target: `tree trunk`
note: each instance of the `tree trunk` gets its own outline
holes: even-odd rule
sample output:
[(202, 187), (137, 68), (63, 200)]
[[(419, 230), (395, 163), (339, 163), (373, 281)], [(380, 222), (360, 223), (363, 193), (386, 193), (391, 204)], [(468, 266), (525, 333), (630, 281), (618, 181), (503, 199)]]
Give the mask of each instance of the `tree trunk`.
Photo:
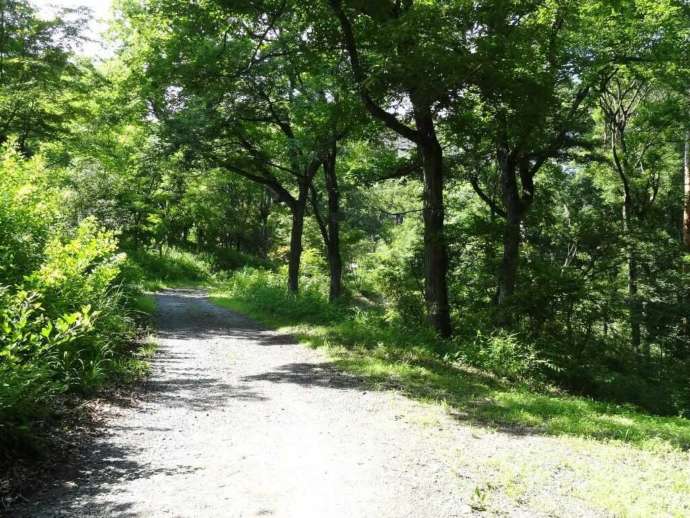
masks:
[(623, 210), (623, 214), (624, 230), (629, 241), (628, 245), (628, 293), (629, 319), (631, 330), (631, 346), (634, 352), (641, 353), (641, 309), (638, 294), (638, 280), (639, 276), (635, 246), (632, 240), (632, 201), (627, 194), (624, 199)]
[[(685, 132), (684, 147), (684, 200), (683, 223), (682, 235), (686, 253), (690, 253), (690, 131)], [(682, 320), (682, 325), (685, 336), (690, 336), (690, 319), (686, 315)], [(686, 274), (690, 273), (690, 265), (687, 261), (683, 261), (683, 273)], [(682, 292), (681, 301), (683, 303), (687, 302), (688, 292), (687, 286)]]
[(308, 187), (304, 188), (301, 187), (299, 197), (291, 207), (292, 215), (292, 221), (288, 273), (288, 288), (290, 292), (297, 293), (299, 289), (299, 277), (302, 249), (302, 239), (304, 224), (304, 219), (307, 197), (307, 193)]
[[(289, 205), (292, 213), (292, 222), (290, 246), (288, 272), (288, 288), (290, 292), (297, 293), (299, 288), (299, 277), (302, 249), (302, 241), (304, 225), (304, 218), (310, 190), (314, 177), (318, 170), (321, 164), (320, 160), (314, 159), (309, 163), (301, 176), (299, 183), (299, 191), (297, 199), (287, 197), (290, 196), (283, 194), (284, 201)], [(294, 172), (299, 169), (299, 164), (295, 163), (293, 167)]]
[(628, 258), (628, 293), (630, 308), (631, 346), (635, 352), (641, 353), (641, 311), (640, 302), (638, 296), (638, 269), (636, 256), (632, 250)]
[(499, 307), (505, 308), (511, 301), (515, 291), (518, 270), (521, 240), (521, 215), (508, 213), (508, 219), (505, 224), (503, 235), (503, 254), (499, 269), (498, 282), (498, 303)]
[(260, 242), (257, 248), (259, 256), (263, 259), (267, 259), (270, 246), (269, 220), (271, 209), (272, 199), (268, 190), (261, 193), (260, 198), (259, 216), (260, 222), (260, 231), (259, 229)]
[(685, 192), (683, 218), (683, 241), (688, 251), (690, 252), (690, 131), (685, 133), (685, 152), (683, 157), (684, 167), (683, 167), (685, 182)]
[(443, 337), (449, 337), (452, 332), (447, 284), (448, 256), (444, 232), (444, 206), (443, 193), (444, 185), (443, 152), (435, 132), (430, 105), (418, 101), (412, 96), (416, 126), (422, 137), (419, 149), (423, 159), (424, 179), (424, 206), (423, 210), (424, 230), (425, 295), (428, 319), (433, 328)]
[(521, 225), (524, 213), (522, 199), (521, 201), (516, 173), (516, 164), (510, 157), (507, 151), (499, 149), (498, 155), (501, 173), (501, 183), (503, 200), (506, 216), (506, 220), (503, 235), (503, 253), (498, 274), (498, 293), (497, 300), (499, 308), (498, 323), (502, 325), (508, 325), (512, 323), (512, 315), (509, 308), (516, 289), (519, 263), (521, 240)]
[(330, 283), (329, 300), (332, 302), (338, 299), (342, 293), (342, 259), (340, 249), (340, 196), (338, 185), (336, 170), (336, 150), (333, 149), (328, 159), (324, 161), (324, 165), (325, 182), (328, 200), (328, 216), (327, 225), (328, 239), (326, 244), (327, 248), (327, 256), (329, 265)]

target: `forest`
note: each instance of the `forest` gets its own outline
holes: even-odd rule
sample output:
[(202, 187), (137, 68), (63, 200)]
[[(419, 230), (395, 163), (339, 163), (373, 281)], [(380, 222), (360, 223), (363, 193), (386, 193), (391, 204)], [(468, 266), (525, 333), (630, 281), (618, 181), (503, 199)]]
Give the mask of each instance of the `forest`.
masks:
[[(465, 408), (483, 422), (543, 427), (551, 432), (641, 443), (656, 436), (685, 452), (690, 446), (690, 136), (690, 4), (683, 0), (312, 0), (115, 0), (108, 37), (115, 51), (97, 59), (81, 54), (88, 10), (67, 8), (46, 19), (29, 0), (2, 0), (0, 12), (0, 466), (39, 453), (74, 401), (146, 375), (154, 291), (171, 287), (207, 286), (215, 302), (275, 327), (288, 326), (307, 343), (331, 350), (343, 368), (380, 382), (393, 376), (407, 393)], [(505, 388), (503, 404), (479, 406), (464, 393), (468, 377), (478, 374)], [(577, 406), (647, 424), (626, 426), (584, 419)], [(534, 415), (527, 415), (518, 398), (532, 398)]]

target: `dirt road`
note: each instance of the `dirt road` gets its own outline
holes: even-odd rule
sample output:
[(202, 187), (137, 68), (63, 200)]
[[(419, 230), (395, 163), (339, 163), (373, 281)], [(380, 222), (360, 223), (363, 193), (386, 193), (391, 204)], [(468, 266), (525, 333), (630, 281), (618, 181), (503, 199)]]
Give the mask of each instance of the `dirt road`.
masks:
[[(484, 494), (492, 488), (487, 461), (497, 449), (541, 448), (539, 437), (523, 437), (478, 429), (449, 418), (439, 407), (426, 406), (389, 391), (370, 391), (355, 378), (336, 372), (321, 353), (296, 344), (288, 337), (264, 330), (245, 318), (212, 305), (201, 291), (171, 290), (158, 294), (159, 349), (150, 379), (142, 389), (141, 400), (131, 408), (120, 408), (108, 418), (106, 432), (94, 445), (73, 481), (62, 482), (26, 509), (27, 516), (126, 517), (260, 517), (437, 518), (480, 515), (534, 516), (539, 514), (493, 492), (490, 510)], [(558, 501), (560, 516), (593, 515), (578, 502)]]

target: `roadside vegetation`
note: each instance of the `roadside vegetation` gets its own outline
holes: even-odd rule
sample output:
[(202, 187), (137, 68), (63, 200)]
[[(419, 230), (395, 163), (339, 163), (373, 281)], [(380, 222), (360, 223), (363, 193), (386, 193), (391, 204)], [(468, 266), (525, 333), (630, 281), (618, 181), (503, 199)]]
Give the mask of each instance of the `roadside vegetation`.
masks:
[(115, 233), (106, 230), (92, 217), (73, 224), (66, 220), (60, 206), (64, 192), (51, 184), (50, 172), (40, 157), (25, 160), (10, 143), (3, 149), (0, 167), (1, 196), (0, 203), (0, 287), (0, 427), (3, 439), (0, 445), (0, 454), (6, 459), (9, 454), (36, 451), (42, 445), (36, 431), (52, 419), (55, 399), (71, 393), (91, 394), (108, 382), (129, 379), (144, 370), (135, 344), (138, 339), (140, 315), (135, 304), (142, 310), (151, 311), (151, 303), (129, 289), (121, 275), (126, 256), (118, 251)]
[[(262, 270), (248, 269), (238, 272), (212, 290), (212, 299), (216, 304), (252, 317), (269, 327), (292, 336), (309, 347), (323, 349), (339, 369), (357, 378), (372, 390), (394, 390), (435, 408), (470, 426), (481, 436), (502, 433), (554, 437), (557, 443), (540, 452), (545, 445), (530, 443), (512, 453), (501, 450), (480, 468), (486, 473), (485, 483), (477, 486), (472, 504), (475, 510), (488, 511), (499, 494), (536, 510), (559, 514), (559, 499), (575, 497), (615, 516), (684, 516), (690, 510), (687, 497), (690, 493), (690, 422), (686, 418), (654, 416), (633, 405), (608, 403), (569, 394), (544, 380), (545, 364), (508, 335), (479, 336), (475, 342), (461, 343), (459, 338), (447, 342), (393, 317), (382, 308), (363, 303), (360, 297), (342, 299), (338, 305), (329, 304), (323, 282), (306, 278), (299, 296), (286, 291), (283, 276)], [(476, 470), (478, 459), (466, 459), (459, 444), (457, 452), (448, 452), (449, 462), (460, 469), (467, 462)], [(562, 492), (545, 494), (541, 490), (548, 480), (561, 477), (571, 482), (562, 482)], [(435, 426), (433, 417), (421, 426)], [(462, 354), (448, 354), (461, 349)]]
[[(134, 215), (120, 220), (123, 234), (133, 249), (148, 248), (150, 267), (163, 271), (166, 255), (193, 253), (204, 258), (200, 271), (179, 255), (177, 278), (223, 280), (224, 272), (250, 266), (279, 274), (289, 292), (311, 300), (311, 289), (327, 290), (327, 304), (306, 309), (320, 318), (354, 303), (355, 319), (372, 319), (372, 343), (400, 341), (402, 350), (420, 339), (441, 356), (531, 384), (678, 418), (690, 413), (689, 255), (690, 247), (690, 145), (688, 138), (688, 5), (672, 0), (653, 5), (632, 0), (614, 6), (609, 2), (391, 2), (389, 8), (348, 1), (299, 2), (265, 1), (243, 5), (121, 1), (114, 29), (124, 43), (110, 76), (128, 102), (111, 106), (127, 129), (116, 154), (132, 168), (121, 172), (101, 160), (102, 189), (89, 193), (97, 201), (120, 200), (108, 212)], [(302, 306), (286, 302), (292, 313)], [(134, 146), (133, 133), (145, 144)]]
[[(218, 302), (291, 332), (314, 347), (325, 347), (341, 367), (376, 386), (394, 387), (417, 399), (441, 404), (464, 422), (544, 434), (655, 455), (663, 449), (676, 461), (688, 454), (690, 403), (690, 8), (685, 0), (560, 1), (272, 0), (241, 2), (170, 0), (116, 0), (109, 34), (117, 41), (112, 54), (98, 60), (80, 54), (88, 12), (65, 9), (42, 15), (29, 0), (8, 0), (0, 4), (0, 465), (40, 450), (64, 398), (87, 396), (145, 373), (147, 317), (156, 308), (151, 293), (162, 288), (202, 286), (213, 289)], [(684, 491), (686, 482), (673, 478), (667, 491)]]
[[(635, 406), (601, 402), (588, 398), (570, 395), (547, 383), (541, 372), (547, 365), (506, 335), (479, 337), (481, 344), (440, 340), (433, 334), (391, 319), (381, 308), (364, 306), (356, 300), (343, 301), (337, 306), (329, 305), (324, 291), (306, 281), (302, 294), (293, 295), (286, 290), (279, 275), (259, 270), (245, 270), (237, 273), (213, 291), (212, 298), (218, 304), (248, 315), (271, 327), (293, 335), (311, 347), (324, 348), (341, 368), (377, 386), (396, 389), (414, 398), (446, 405), (459, 419), (498, 427), (507, 426), (539, 433), (618, 441), (646, 449), (654, 449), (660, 446), (682, 451), (690, 449), (690, 422), (685, 418), (651, 416)], [(448, 354), (461, 349), (462, 354)]]

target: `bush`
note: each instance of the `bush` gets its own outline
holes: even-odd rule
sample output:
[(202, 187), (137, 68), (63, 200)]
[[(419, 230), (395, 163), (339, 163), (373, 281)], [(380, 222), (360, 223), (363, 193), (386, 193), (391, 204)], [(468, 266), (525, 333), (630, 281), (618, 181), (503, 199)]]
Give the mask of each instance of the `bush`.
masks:
[(82, 378), (77, 355), (74, 346), (80, 337), (86, 336), (92, 329), (90, 310), (62, 315), (54, 319), (48, 317), (37, 293), (22, 291), (11, 293), (4, 287), (0, 292), (0, 301), (2, 308), (0, 315), (0, 425), (4, 428), (3, 437), (8, 439), (2, 446), (18, 447), (27, 441), (30, 419), (43, 415), (51, 400)]
[(256, 307), (269, 314), (283, 318), (296, 319), (305, 319), (312, 323), (329, 322), (338, 317), (340, 312), (338, 306), (328, 304), (328, 300), (323, 283), (317, 279), (301, 278), (300, 294), (292, 294), (287, 290), (285, 276), (268, 271), (247, 267), (231, 275), (224, 287), (238, 299), (249, 301)]
[(546, 380), (545, 373), (554, 368), (549, 362), (538, 354), (536, 347), (512, 333), (504, 331), (498, 331), (488, 334), (484, 334), (478, 331), (473, 341), (463, 337), (457, 347), (456, 359), (483, 370), (493, 373), (499, 377), (514, 381), (539, 384)]
[(125, 276), (130, 282), (149, 284), (154, 288), (169, 283), (199, 283), (209, 281), (213, 275), (213, 258), (208, 255), (196, 254), (172, 247), (165, 247), (158, 251), (135, 250), (129, 252), (129, 259), (124, 268)]
[(51, 230), (57, 220), (56, 207), (58, 203), (56, 193), (45, 185), (45, 172), (41, 159), (37, 157), (31, 160), (23, 160), (11, 146), (4, 148), (4, 153), (0, 160), (0, 285), (12, 284), (39, 266), (44, 248)]
[(59, 215), (62, 192), (50, 185), (50, 176), (39, 156), (30, 160), (23, 159), (12, 148), (7, 148), (0, 163), (0, 433), (0, 454), (21, 450), (34, 450), (37, 443), (35, 423), (48, 415), (56, 397), (67, 392), (90, 392), (121, 373), (124, 359), (129, 358), (136, 327), (125, 303), (127, 299), (121, 288), (121, 269), (126, 257), (119, 253), (116, 234), (103, 230), (95, 218), (86, 218), (73, 228), (66, 225)]

